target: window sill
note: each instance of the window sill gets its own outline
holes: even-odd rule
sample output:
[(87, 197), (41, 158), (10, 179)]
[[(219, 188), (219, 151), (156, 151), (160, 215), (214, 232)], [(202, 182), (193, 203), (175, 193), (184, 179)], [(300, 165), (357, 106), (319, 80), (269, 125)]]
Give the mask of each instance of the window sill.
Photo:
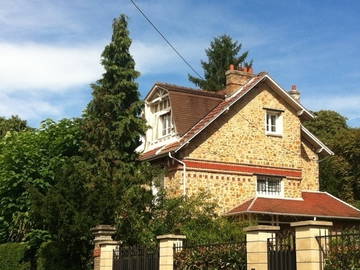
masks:
[(261, 194), (257, 193), (256, 196), (262, 198), (270, 198), (279, 199), (283, 199), (285, 198), (283, 194), (277, 195), (269, 195)]
[(283, 134), (277, 133), (266, 132), (265, 134), (268, 136), (277, 137), (282, 138), (283, 136)]

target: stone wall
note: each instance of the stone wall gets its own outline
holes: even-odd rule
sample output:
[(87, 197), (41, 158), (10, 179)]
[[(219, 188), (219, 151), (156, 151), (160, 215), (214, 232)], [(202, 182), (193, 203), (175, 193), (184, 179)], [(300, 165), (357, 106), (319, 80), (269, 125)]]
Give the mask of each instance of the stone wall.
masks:
[[(254, 197), (256, 193), (256, 179), (254, 175), (238, 174), (231, 174), (216, 172), (208, 172), (191, 170), (187, 170), (186, 175), (186, 185), (187, 195), (190, 196), (202, 193), (208, 194), (210, 200), (217, 203), (219, 207), (218, 212), (221, 213), (225, 213), (246, 200)], [(177, 196), (182, 195), (183, 189), (183, 173), (181, 169), (170, 173), (165, 177), (164, 186), (170, 196)]]
[[(295, 111), (273, 91), (268, 89), (267, 84), (261, 84), (245, 98), (236, 104), (225, 114), (220, 117), (194, 139), (180, 154), (180, 158), (255, 165), (289, 169), (302, 169), (302, 179), (284, 178), (283, 182), (285, 198), (301, 198), (301, 190), (318, 190), (319, 186), (318, 179), (318, 170), (317, 155), (307, 142), (301, 142), (300, 120)], [(224, 172), (217, 172), (191, 171), (187, 170), (187, 194), (192, 195), (204, 190), (220, 205), (220, 212), (225, 212), (256, 195), (256, 175)], [(265, 135), (265, 121), (266, 111), (265, 107), (282, 111), (283, 121), (283, 133), (281, 137)], [(183, 191), (183, 178), (181, 170), (174, 170), (165, 177), (165, 187), (171, 195), (181, 195)]]

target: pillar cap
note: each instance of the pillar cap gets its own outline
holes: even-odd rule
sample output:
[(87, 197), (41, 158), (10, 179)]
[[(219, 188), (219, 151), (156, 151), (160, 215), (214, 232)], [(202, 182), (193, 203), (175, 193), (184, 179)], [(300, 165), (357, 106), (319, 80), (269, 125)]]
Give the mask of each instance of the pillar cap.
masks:
[(187, 236), (183, 235), (167, 234), (166, 235), (162, 235), (155, 237), (159, 240), (163, 240), (165, 239), (167, 240), (171, 240), (186, 239), (186, 237)]
[(97, 226), (90, 229), (91, 232), (95, 235), (114, 235), (116, 231), (115, 227), (110, 225), (97, 225)]
[(329, 221), (322, 221), (306, 220), (308, 221), (304, 221), (294, 222), (290, 223), (290, 226), (293, 227), (313, 226), (328, 227), (329, 227), (333, 226), (333, 222)]
[(251, 232), (262, 231), (266, 232), (271, 231), (278, 231), (280, 230), (280, 226), (276, 226), (262, 225), (259, 225), (255, 226), (251, 226), (244, 228), (244, 231), (247, 232)]

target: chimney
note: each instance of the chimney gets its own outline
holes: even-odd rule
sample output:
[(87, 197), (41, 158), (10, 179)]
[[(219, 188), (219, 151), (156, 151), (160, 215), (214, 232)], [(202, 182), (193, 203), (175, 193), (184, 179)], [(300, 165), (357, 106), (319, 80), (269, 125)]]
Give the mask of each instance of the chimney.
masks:
[(225, 72), (226, 80), (226, 86), (225, 91), (224, 91), (226, 95), (230, 95), (248, 82), (251, 78), (256, 77), (253, 73), (253, 69), (250, 67), (239, 67), (239, 69), (236, 69), (234, 65), (230, 65), (229, 70)]
[(290, 96), (298, 102), (300, 102), (300, 93), (297, 89), (297, 86), (296, 85), (292, 85), (291, 88), (290, 92), (289, 90), (288, 92)]

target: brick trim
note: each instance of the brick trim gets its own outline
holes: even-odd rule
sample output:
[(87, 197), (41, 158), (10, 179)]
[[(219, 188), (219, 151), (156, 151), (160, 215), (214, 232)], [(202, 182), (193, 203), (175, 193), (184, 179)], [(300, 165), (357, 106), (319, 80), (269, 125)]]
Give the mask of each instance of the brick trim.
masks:
[(281, 169), (283, 168), (266, 167), (254, 166), (238, 164), (226, 163), (222, 163), (205, 161), (183, 160), (187, 167), (193, 169), (200, 169), (208, 171), (216, 171), (235, 172), (239, 172), (251, 174), (255, 174), (274, 175), (287, 177), (292, 178), (302, 178), (302, 170)]

